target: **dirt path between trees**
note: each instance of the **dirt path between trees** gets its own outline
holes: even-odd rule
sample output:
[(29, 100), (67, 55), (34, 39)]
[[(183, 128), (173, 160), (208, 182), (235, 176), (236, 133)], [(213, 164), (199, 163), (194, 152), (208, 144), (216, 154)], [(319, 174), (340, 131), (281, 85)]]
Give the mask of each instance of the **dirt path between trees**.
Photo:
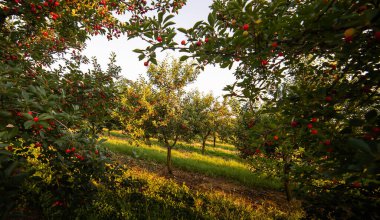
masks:
[(241, 202), (254, 207), (263, 206), (270, 207), (274, 207), (285, 212), (293, 210), (300, 205), (299, 201), (294, 201), (290, 203), (287, 202), (284, 192), (258, 188), (251, 188), (240, 184), (234, 181), (219, 177), (212, 177), (202, 174), (194, 172), (186, 171), (173, 167), (173, 175), (169, 175), (165, 165), (160, 164), (150, 161), (136, 159), (125, 155), (117, 155), (116, 159), (127, 166), (134, 171), (146, 171), (154, 173), (162, 177), (176, 181), (178, 184), (182, 185), (183, 183), (192, 190), (202, 192), (214, 192), (231, 197)]

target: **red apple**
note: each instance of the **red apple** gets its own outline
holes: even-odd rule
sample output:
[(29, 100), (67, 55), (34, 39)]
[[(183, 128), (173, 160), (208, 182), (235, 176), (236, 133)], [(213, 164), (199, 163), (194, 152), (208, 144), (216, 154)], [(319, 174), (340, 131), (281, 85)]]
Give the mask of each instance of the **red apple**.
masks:
[(266, 60), (262, 60), (261, 63), (262, 66), (266, 66), (268, 63), (268, 61)]
[(355, 188), (360, 188), (361, 187), (361, 183), (357, 181), (356, 181), (352, 183), (352, 186)]
[(182, 45), (186, 45), (186, 41), (184, 40), (182, 40), (181, 43)]
[(243, 30), (246, 31), (249, 29), (249, 25), (248, 24), (244, 24), (243, 26)]
[(347, 43), (351, 43), (353, 39), (353, 37), (352, 36), (348, 36), (344, 38), (345, 42)]

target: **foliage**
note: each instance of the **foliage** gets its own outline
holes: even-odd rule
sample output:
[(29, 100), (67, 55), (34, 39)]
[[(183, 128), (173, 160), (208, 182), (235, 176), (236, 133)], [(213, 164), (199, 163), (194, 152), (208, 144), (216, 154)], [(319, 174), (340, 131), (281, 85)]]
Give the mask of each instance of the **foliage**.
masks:
[(183, 63), (174, 59), (170, 63), (167, 59), (157, 65), (151, 64), (147, 72), (148, 78), (148, 82), (141, 78), (138, 82), (132, 83), (132, 86), (126, 88), (125, 93), (122, 97), (124, 112), (127, 110), (128, 114), (120, 114), (122, 122), (128, 130), (132, 130), (135, 137), (143, 137), (148, 139), (155, 135), (164, 145), (167, 149), (167, 162), (168, 172), (172, 173), (171, 162), (171, 150), (182, 135), (183, 124), (181, 100), (184, 94), (184, 87), (195, 80), (199, 72), (194, 70), (191, 64)]
[(217, 102), (211, 94), (205, 95), (200, 94), (198, 91), (194, 91), (187, 94), (182, 101), (183, 105), (183, 111), (182, 118), (184, 122), (181, 126), (187, 135), (186, 139), (193, 139), (198, 135), (202, 141), (202, 153), (204, 154), (207, 139), (213, 130), (215, 125), (214, 121), (216, 117), (215, 115), (216, 111), (215, 112), (214, 106)]
[[(121, 69), (115, 65), (115, 57), (112, 55), (107, 71), (102, 71), (99, 65), (93, 60), (94, 68), (85, 74), (80, 69), (80, 65), (89, 61), (79, 54), (90, 35), (102, 34), (111, 39), (125, 33), (131, 38), (137, 37), (147, 29), (152, 30), (155, 26), (155, 18), (148, 17), (147, 12), (159, 12), (161, 19), (164, 12), (175, 13), (182, 7), (184, 1), (151, 1), (152, 7), (145, 1), (102, 1), (98, 2), (78, 1), (59, 1), (15, 0), (0, 2), (0, 133), (0, 173), (1, 179), (0, 192), (2, 196), (0, 201), (1, 217), (11, 218), (16, 214), (32, 207), (21, 207), (36, 199), (41, 199), (41, 203), (35, 203), (46, 207), (57, 206), (66, 210), (90, 200), (93, 195), (93, 188), (87, 184), (90, 179), (106, 181), (103, 172), (106, 168), (108, 152), (100, 149), (97, 135), (104, 126), (103, 122), (110, 120), (109, 113), (114, 108), (116, 94), (114, 88), (114, 80)], [(22, 201), (20, 194), (31, 185), (41, 186), (40, 190), (36, 190), (26, 201)], [(132, 16), (125, 22), (119, 21), (114, 15), (127, 13)], [(39, 175), (39, 166), (49, 168), (48, 177)], [(38, 150), (36, 155), (30, 152), (31, 147)]]
[[(206, 64), (220, 64), (221, 68), (231, 67), (235, 61), (239, 65), (235, 71), (237, 82), (225, 89), (230, 90), (230, 95), (245, 99), (255, 107), (263, 107), (261, 113), (270, 115), (277, 126), (269, 132), (264, 130), (270, 136), (278, 135), (279, 150), (284, 162), (284, 183), (288, 182), (292, 174), (305, 194), (315, 193), (325, 199), (328, 207), (331, 201), (329, 195), (323, 196), (315, 181), (330, 181), (335, 178), (344, 183), (345, 187), (336, 187), (333, 191), (344, 193), (348, 188), (357, 187), (362, 189), (360, 193), (361, 202), (367, 199), (368, 204), (372, 203), (371, 197), (379, 199), (379, 160), (379, 123), (378, 116), (379, 80), (378, 67), (379, 49), (379, 2), (357, 1), (267, 1), (245, 0), (215, 0), (212, 5), (207, 21), (199, 21), (190, 29), (177, 29), (187, 36), (189, 43), (178, 50), (191, 54), (183, 56), (183, 60), (192, 57), (196, 58), (201, 69)], [(355, 190), (348, 195), (355, 204)], [(343, 211), (349, 208), (342, 204)], [(349, 215), (355, 216), (353, 212), (348, 211)], [(291, 191), (285, 190), (289, 196)], [(328, 214), (335, 217), (333, 212)], [(369, 215), (376, 215), (373, 211)], [(156, 49), (151, 47), (147, 50)]]

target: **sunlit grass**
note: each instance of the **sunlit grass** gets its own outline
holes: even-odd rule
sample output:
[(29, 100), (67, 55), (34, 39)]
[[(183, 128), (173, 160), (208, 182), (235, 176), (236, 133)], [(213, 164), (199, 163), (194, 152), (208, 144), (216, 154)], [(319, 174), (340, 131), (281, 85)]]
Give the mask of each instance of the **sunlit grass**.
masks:
[[(225, 146), (220, 148), (213, 148), (212, 146), (208, 146), (207, 155), (201, 155), (200, 146), (187, 144), (181, 142), (172, 152), (173, 166), (180, 169), (202, 173), (210, 176), (227, 178), (231, 180), (237, 181), (244, 185), (251, 187), (255, 187), (277, 189), (281, 187), (280, 181), (278, 179), (270, 178), (260, 175), (249, 170), (248, 166), (241, 159), (237, 157), (235, 150), (229, 146), (219, 144), (216, 146)], [(132, 156), (141, 159), (154, 161), (162, 164), (166, 164), (166, 149), (158, 144), (155, 140), (151, 146), (141, 145), (138, 147), (130, 145), (127, 140), (116, 137), (111, 137), (105, 144), (105, 146), (114, 151)]]

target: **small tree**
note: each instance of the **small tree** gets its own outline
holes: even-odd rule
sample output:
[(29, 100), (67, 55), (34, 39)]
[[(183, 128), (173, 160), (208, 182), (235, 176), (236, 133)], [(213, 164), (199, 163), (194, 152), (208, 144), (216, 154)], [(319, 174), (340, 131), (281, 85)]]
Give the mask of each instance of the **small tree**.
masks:
[(214, 97), (210, 94), (206, 95), (202, 95), (199, 91), (193, 91), (188, 94), (183, 100), (184, 105), (183, 116), (183, 120), (185, 120), (188, 127), (191, 131), (191, 136), (199, 136), (202, 141), (202, 154), (206, 153), (205, 152), (205, 147), (207, 139), (211, 134), (214, 128), (214, 120), (215, 116), (213, 106), (214, 108), (215, 101)]
[(172, 159), (171, 150), (176, 144), (182, 133), (183, 118), (182, 117), (183, 110), (181, 104), (181, 100), (184, 94), (184, 87), (195, 80), (200, 71), (195, 71), (191, 64), (186, 64), (174, 59), (170, 61), (166, 60), (156, 65), (150, 65), (147, 74), (150, 82), (153, 86), (152, 90), (155, 95), (155, 102), (153, 105), (154, 113), (150, 119), (153, 125), (156, 129), (154, 132), (167, 149), (167, 164), (168, 172), (172, 175)]

